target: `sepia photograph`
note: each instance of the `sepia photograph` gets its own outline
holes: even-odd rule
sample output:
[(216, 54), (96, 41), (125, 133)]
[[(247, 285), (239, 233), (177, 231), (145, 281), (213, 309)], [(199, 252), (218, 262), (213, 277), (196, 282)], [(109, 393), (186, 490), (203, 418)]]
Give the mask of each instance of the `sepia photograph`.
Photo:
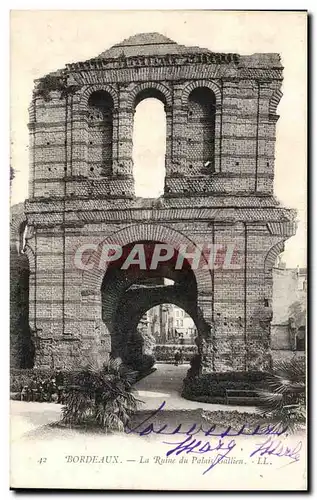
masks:
[(11, 489), (195, 491), (307, 491), (307, 177), (307, 11), (102, 10), (11, 10), (10, 21), (10, 483)]

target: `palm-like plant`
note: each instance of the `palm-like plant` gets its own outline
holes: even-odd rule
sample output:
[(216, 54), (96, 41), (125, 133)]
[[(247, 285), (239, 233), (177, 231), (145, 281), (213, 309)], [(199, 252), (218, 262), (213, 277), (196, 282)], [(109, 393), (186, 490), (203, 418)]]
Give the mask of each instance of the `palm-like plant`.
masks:
[(120, 358), (111, 361), (100, 370), (91, 365), (88, 366), (74, 376), (73, 384), (67, 388), (67, 392), (65, 405), (62, 410), (62, 422), (71, 425), (89, 425), (101, 427), (106, 430), (112, 430), (123, 431), (131, 416), (137, 408), (139, 402), (132, 393), (132, 385), (136, 378), (136, 373), (123, 366)]
[(285, 361), (281, 360), (275, 363), (274, 371), (266, 377), (267, 390), (258, 392), (261, 399), (261, 412), (263, 416), (270, 417), (274, 420), (280, 422), (284, 427), (288, 427), (289, 431), (293, 431), (306, 422), (306, 373), (304, 361), (294, 356), (290, 361)]

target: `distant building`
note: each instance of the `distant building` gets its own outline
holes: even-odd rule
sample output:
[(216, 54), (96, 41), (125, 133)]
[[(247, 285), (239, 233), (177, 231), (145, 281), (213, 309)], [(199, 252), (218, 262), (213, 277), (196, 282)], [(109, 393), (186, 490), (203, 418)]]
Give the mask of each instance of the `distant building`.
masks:
[(271, 325), (271, 345), (273, 357), (286, 357), (298, 353), (304, 354), (306, 346), (306, 312), (307, 290), (307, 268), (286, 268), (283, 262), (279, 261), (277, 267), (273, 268), (273, 298), (272, 302), (273, 310), (273, 317)]
[(175, 330), (176, 338), (178, 338), (180, 345), (181, 343), (188, 344), (194, 344), (195, 338), (197, 335), (197, 330), (194, 322), (190, 316), (182, 309), (178, 308), (177, 306), (173, 306), (173, 321)]
[(197, 330), (193, 319), (182, 309), (172, 304), (164, 304), (157, 306), (148, 311), (147, 315), (148, 323), (148, 332), (153, 335), (159, 344), (168, 344), (173, 343), (182, 344), (194, 344), (195, 337), (197, 336)]

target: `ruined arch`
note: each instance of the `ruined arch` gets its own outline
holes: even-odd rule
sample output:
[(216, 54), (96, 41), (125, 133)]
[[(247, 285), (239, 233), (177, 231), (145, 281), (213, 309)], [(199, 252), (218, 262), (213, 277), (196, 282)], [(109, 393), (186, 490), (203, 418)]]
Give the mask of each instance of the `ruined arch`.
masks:
[[(182, 272), (173, 271), (173, 265), (169, 263), (162, 263), (154, 271), (129, 268), (127, 271), (117, 268), (113, 262), (106, 272), (101, 289), (102, 303), (102, 319), (111, 335), (112, 353), (116, 356), (121, 356), (130, 337), (136, 334), (137, 325), (144, 312), (153, 306), (162, 303), (174, 303), (186, 310), (190, 311), (192, 316), (196, 318), (198, 314), (198, 310), (196, 280), (188, 262), (186, 262), (186, 269)], [(175, 280), (173, 285), (166, 285), (163, 279), (167, 276)], [(151, 242), (144, 242), (146, 246), (151, 247)]]
[[(37, 325), (37, 367), (53, 366), (60, 362), (73, 368), (86, 362), (88, 354), (101, 361), (110, 351), (110, 335), (102, 321), (101, 288), (104, 270), (79, 271), (69, 272), (70, 256), (83, 241), (112, 241), (123, 245), (142, 240), (167, 242), (172, 244), (232, 241), (238, 247), (243, 240), (240, 228), (228, 227), (228, 220), (237, 218), (248, 227), (241, 252), (244, 262), (243, 270), (225, 273), (221, 270), (195, 269), (201, 322), (205, 321), (210, 331), (204, 338), (203, 361), (206, 372), (213, 370), (211, 348), (216, 344), (215, 369), (223, 369), (222, 359), (227, 354), (223, 341), (226, 325), (216, 323), (218, 314), (244, 318), (244, 337), (239, 338), (238, 365), (245, 370), (245, 339), (250, 340), (250, 349), (255, 352), (261, 344), (261, 335), (251, 324), (250, 319), (257, 294), (262, 296), (265, 284), (269, 298), (271, 279), (265, 280), (264, 261), (268, 250), (277, 241), (286, 239), (295, 232), (289, 227), (293, 216), (273, 198), (273, 152), (275, 129), (267, 126), (267, 120), (275, 122), (277, 117), (269, 114), (276, 111), (282, 76), (282, 66), (278, 55), (257, 55), (219, 54), (180, 45), (157, 33), (141, 33), (88, 60), (74, 63), (35, 84), (42, 86), (52, 83), (58, 88), (64, 85), (59, 76), (68, 74), (70, 78), (62, 93), (72, 97), (60, 100), (60, 92), (52, 92), (50, 101), (43, 100), (35, 107), (38, 92), (35, 88), (29, 121), (37, 120), (36, 135), (39, 140), (34, 141), (34, 127), (30, 125), (31, 153), (30, 198), (26, 204), (27, 215), (39, 228), (38, 238), (27, 242), (35, 252), (35, 273), (30, 277), (35, 299), (29, 309)], [(133, 193), (132, 154), (133, 109), (136, 103), (147, 96), (157, 97), (164, 103), (167, 116), (165, 193), (159, 201), (137, 199)], [(108, 92), (113, 101), (112, 168), (99, 173), (92, 154), (88, 163), (89, 130), (88, 103), (93, 92)], [(209, 89), (215, 96), (214, 166), (206, 154), (197, 155), (196, 163), (187, 160), (191, 133), (187, 134), (188, 102), (200, 89)], [(250, 99), (256, 97), (259, 81), (266, 80), (265, 89), (258, 94), (258, 107), (267, 114), (259, 113), (257, 121), (249, 110)], [(263, 154), (255, 155), (254, 146), (260, 147), (267, 139), (271, 145), (270, 161), (265, 168)], [(258, 177), (259, 194), (267, 200), (262, 204), (254, 194), (254, 174)], [(55, 179), (43, 179), (47, 164), (51, 164)], [(275, 226), (266, 231), (259, 227), (259, 221)], [(260, 144), (254, 140), (257, 130), (261, 130)], [(44, 144), (51, 133), (54, 137), (50, 144)], [(249, 272), (255, 264), (260, 272)], [(43, 248), (48, 255), (42, 259)], [(98, 259), (98, 249), (92, 259)]]
[[(95, 310), (94, 321), (100, 321), (103, 329), (110, 340), (110, 344), (116, 353), (121, 352), (122, 348), (122, 342), (115, 345), (114, 339), (122, 338), (120, 331), (124, 327), (113, 318), (109, 323), (110, 316), (119, 309), (117, 292), (124, 292), (120, 287), (127, 290), (133, 281), (126, 280), (126, 274), (123, 278), (121, 283), (116, 282), (117, 290), (112, 289), (113, 294), (108, 292), (104, 295), (111, 303), (107, 321), (104, 315), (105, 309), (103, 302), (103, 282), (111, 266), (107, 265), (100, 269), (98, 265), (100, 261), (101, 253), (103, 244), (112, 244), (124, 246), (143, 241), (165, 243), (177, 249), (182, 244), (193, 250), (197, 246), (188, 238), (181, 233), (163, 225), (145, 224), (135, 224), (114, 233), (99, 244), (98, 248), (89, 258), (88, 263), (93, 265), (91, 270), (83, 271), (81, 293), (83, 304), (90, 304)], [(188, 304), (192, 303), (195, 310), (191, 315), (196, 315), (199, 328), (199, 334), (201, 338), (209, 334), (211, 325), (207, 324), (201, 309), (203, 307), (209, 307), (207, 303), (201, 304), (200, 295), (210, 296), (212, 289), (212, 281), (210, 271), (202, 265), (195, 269), (190, 268), (194, 281), (187, 281), (188, 288), (186, 288), (186, 279), (179, 288), (175, 287), (174, 292), (182, 297), (183, 308), (191, 308)], [(133, 298), (125, 295), (124, 300), (128, 298), (129, 304), (138, 303)], [(165, 296), (163, 300), (167, 302), (175, 300), (175, 294), (173, 298)], [(172, 293), (172, 287), (168, 286), (168, 294)], [(202, 253), (202, 259), (207, 265), (207, 260)], [(174, 280), (172, 275), (165, 276)], [(120, 301), (120, 307), (125, 305)]]
[(273, 273), (272, 271), (277, 258), (285, 249), (284, 240), (278, 242), (273, 246), (271, 248), (267, 253), (264, 259), (264, 264), (263, 268), (264, 274), (264, 288), (265, 298), (270, 301), (272, 299), (273, 289)]
[(160, 99), (166, 106), (171, 107), (172, 105), (172, 99), (171, 92), (166, 86), (161, 83), (157, 82), (142, 82), (134, 87), (129, 94), (128, 103), (129, 108), (133, 110), (135, 107), (135, 103), (141, 101), (138, 101), (138, 96), (143, 95), (147, 97), (155, 97)]
[[(172, 297), (166, 297), (167, 301), (162, 297), (160, 300), (149, 300), (145, 303), (141, 304), (138, 310), (133, 312), (128, 319), (124, 348), (124, 358), (126, 363), (131, 365), (137, 369), (139, 363), (134, 362), (135, 354), (138, 359), (144, 360), (142, 365), (153, 366), (153, 362), (157, 359), (156, 353), (159, 357), (161, 352), (155, 353), (155, 344), (161, 344), (163, 347), (167, 344), (174, 343), (174, 347), (171, 352), (174, 356), (174, 351), (177, 346), (175, 342), (175, 337), (176, 331), (182, 331), (183, 327), (174, 326), (176, 322), (169, 323), (166, 313), (159, 317), (165, 316), (165, 335), (163, 334), (163, 339), (159, 340), (155, 334), (149, 332), (148, 326), (144, 326), (144, 319), (148, 317), (147, 313), (157, 306), (162, 311), (161, 306), (168, 306), (168, 310), (174, 306), (184, 311), (187, 316), (191, 318), (194, 329), (194, 341), (191, 345), (192, 352), (189, 356), (196, 356), (199, 352), (199, 345), (197, 333), (199, 337), (199, 328), (197, 318), (197, 314), (190, 309), (186, 308), (186, 306), (183, 302)], [(150, 352), (146, 348), (146, 342), (145, 337), (148, 332), (155, 342)], [(163, 333), (163, 324), (160, 320), (160, 331)], [(125, 312), (123, 307), (123, 314)], [(169, 317), (169, 320), (173, 318)]]
[(187, 106), (188, 98), (190, 94), (194, 89), (199, 88), (204, 88), (202, 87), (208, 88), (214, 93), (217, 107), (220, 106), (221, 102), (221, 90), (219, 86), (215, 83), (208, 80), (195, 80), (185, 86), (182, 93), (182, 106), (186, 107)]
[(269, 101), (269, 115), (276, 115), (277, 108), (280, 101), (283, 95), (282, 91), (278, 89), (274, 91)]
[(264, 263), (264, 272), (266, 276), (270, 276), (272, 269), (277, 258), (279, 254), (283, 252), (285, 248), (284, 245), (284, 241), (279, 241), (281, 242), (276, 243), (268, 252), (265, 258)]
[[(194, 242), (182, 233), (164, 225), (144, 224), (130, 225), (112, 234), (102, 241), (100, 243), (97, 250), (93, 252), (89, 259), (89, 264), (94, 263), (93, 269), (83, 271), (82, 280), (82, 292), (87, 292), (100, 293), (101, 286), (106, 269), (100, 269), (99, 266), (103, 244), (118, 244), (124, 246), (136, 241), (153, 241), (165, 243), (174, 247), (181, 245), (186, 245), (190, 248), (194, 249), (198, 247)], [(209, 293), (212, 289), (212, 283), (210, 270), (201, 266), (194, 271), (197, 284), (197, 290), (201, 293)], [(207, 260), (202, 250), (202, 257), (205, 261), (207, 267)]]
[(21, 228), (23, 226), (25, 227), (27, 223), (27, 219), (24, 212), (24, 206), (23, 202), (18, 204), (11, 207), (10, 233), (10, 244), (19, 247)]
[(80, 111), (85, 112), (87, 111), (88, 103), (90, 97), (92, 93), (99, 91), (103, 91), (107, 92), (111, 96), (113, 100), (113, 104), (115, 109), (117, 108), (119, 103), (118, 94), (114, 87), (105, 83), (100, 84), (88, 85), (83, 87), (81, 95), (79, 106)]
[(28, 108), (29, 118), (29, 122), (30, 124), (35, 122), (36, 118), (36, 110), (35, 101), (32, 101)]
[[(155, 287), (155, 292), (163, 290), (163, 294), (167, 293), (170, 298), (175, 296), (176, 301), (180, 296), (180, 300), (184, 301), (182, 294), (183, 291), (187, 297), (189, 308), (190, 304), (189, 298), (195, 298), (197, 294), (197, 285), (194, 273), (188, 260), (184, 258), (184, 264), (181, 270), (175, 269), (175, 263), (179, 255), (176, 249), (173, 249), (173, 257), (167, 262), (165, 261), (159, 262), (155, 269), (150, 269), (149, 265), (144, 268), (138, 266), (130, 265), (127, 269), (123, 269), (122, 265), (129, 254), (136, 244), (143, 247), (149, 263), (155, 247), (156, 242), (150, 241), (138, 241), (124, 246), (123, 249), (122, 257), (117, 260), (110, 263), (104, 275), (101, 287), (103, 310), (103, 321), (108, 324), (108, 329), (111, 330), (114, 311), (118, 301), (126, 293), (132, 296), (136, 293), (134, 287), (140, 285), (150, 287)], [(165, 278), (173, 281), (173, 285), (165, 285), (161, 288)], [(162, 295), (158, 293), (156, 297), (159, 301)], [(161, 285), (157, 288), (158, 283)]]
[(30, 270), (30, 274), (34, 273), (35, 271), (35, 256), (34, 251), (29, 244), (26, 244), (23, 253), (27, 256)]

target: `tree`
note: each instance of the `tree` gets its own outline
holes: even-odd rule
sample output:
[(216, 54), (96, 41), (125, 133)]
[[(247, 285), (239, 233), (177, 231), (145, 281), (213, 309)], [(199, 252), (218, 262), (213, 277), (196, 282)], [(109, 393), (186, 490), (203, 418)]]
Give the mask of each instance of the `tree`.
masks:
[(281, 360), (275, 363), (273, 372), (266, 378), (267, 390), (258, 392), (261, 399), (261, 411), (264, 416), (268, 416), (281, 423), (284, 427), (288, 427), (290, 431), (294, 430), (306, 421), (306, 378), (305, 361), (295, 357), (288, 361)]
[(305, 324), (306, 318), (306, 309), (303, 302), (299, 301), (294, 301), (289, 308), (289, 317), (292, 322), (294, 322), (295, 327), (298, 328), (304, 324)]
[(90, 425), (100, 427), (107, 431), (112, 430), (123, 431), (131, 416), (141, 401), (137, 400), (132, 393), (132, 385), (136, 379), (136, 373), (126, 368), (122, 363), (120, 358), (112, 360), (100, 370), (90, 365), (76, 374), (73, 380), (73, 384), (66, 387), (66, 403), (62, 410), (62, 422), (71, 425)]
[(295, 301), (289, 308), (289, 330), (291, 339), (292, 348), (296, 350), (296, 340), (299, 328), (306, 324), (306, 309), (304, 303), (300, 301)]

